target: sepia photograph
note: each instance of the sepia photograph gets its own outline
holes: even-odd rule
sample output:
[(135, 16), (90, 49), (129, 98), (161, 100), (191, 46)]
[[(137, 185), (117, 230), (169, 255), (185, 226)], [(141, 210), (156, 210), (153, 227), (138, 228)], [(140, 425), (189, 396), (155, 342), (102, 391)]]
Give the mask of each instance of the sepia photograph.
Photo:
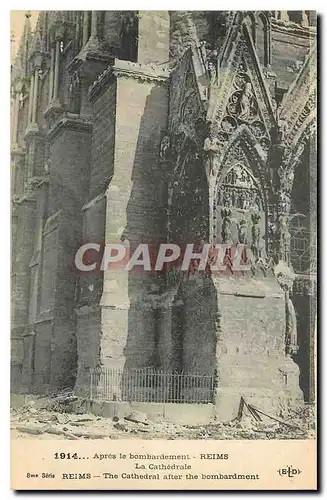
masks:
[[(125, 489), (129, 478), (134, 489), (223, 489), (242, 489), (269, 488), (316, 489), (317, 199), (317, 13), (313, 11), (114, 10), (11, 11), (10, 123), (11, 127), (11, 311), (10, 416), (12, 452), (12, 489), (95, 489)], [(263, 454), (271, 448), (275, 459), (269, 479), (261, 471)], [(256, 457), (251, 472), (238, 460), (246, 446)], [(34, 459), (48, 461), (46, 466), (32, 465)]]

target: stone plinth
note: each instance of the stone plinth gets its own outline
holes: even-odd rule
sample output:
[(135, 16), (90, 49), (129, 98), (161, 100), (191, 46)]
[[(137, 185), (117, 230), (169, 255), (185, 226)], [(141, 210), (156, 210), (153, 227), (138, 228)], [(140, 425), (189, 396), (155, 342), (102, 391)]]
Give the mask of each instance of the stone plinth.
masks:
[(241, 395), (248, 402), (253, 404), (264, 410), (278, 414), (290, 405), (298, 404), (303, 402), (303, 396), (299, 386), (299, 369), (292, 359), (285, 356), (285, 298), (284, 293), (277, 282), (273, 277), (255, 278), (243, 278), (223, 277), (216, 281), (220, 317), (219, 332), (217, 336), (216, 355), (218, 374), (218, 386), (215, 397), (217, 417), (221, 420), (226, 420), (236, 417)]

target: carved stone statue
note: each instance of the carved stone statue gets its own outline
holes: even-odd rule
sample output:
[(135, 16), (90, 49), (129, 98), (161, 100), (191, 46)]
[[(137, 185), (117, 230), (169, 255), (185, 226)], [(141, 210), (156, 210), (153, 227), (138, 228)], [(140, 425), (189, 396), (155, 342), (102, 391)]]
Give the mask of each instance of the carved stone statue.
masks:
[(238, 118), (244, 121), (248, 121), (251, 117), (253, 102), (254, 97), (253, 96), (251, 83), (247, 82), (245, 85), (244, 90), (242, 94), (239, 102), (240, 112), (238, 116)]
[(205, 139), (203, 148), (207, 156), (209, 168), (208, 168), (210, 176), (211, 175), (216, 175), (218, 172), (217, 157), (217, 153), (219, 150), (219, 144), (217, 138), (213, 136), (214, 135), (210, 132), (208, 137)]
[(232, 242), (232, 232), (231, 230), (232, 220), (231, 218), (232, 212), (230, 209), (224, 208), (221, 211), (222, 221), (223, 219), (222, 226), (222, 232), (221, 234), (222, 238), (222, 242), (226, 244), (231, 244)]
[(247, 221), (243, 219), (240, 222), (238, 225), (238, 242), (242, 244), (246, 244), (247, 240)]
[(210, 79), (210, 85), (213, 86), (217, 85), (218, 84), (218, 80), (217, 63), (211, 59), (208, 63), (208, 71)]
[(77, 88), (78, 88), (81, 82), (80, 75), (78, 71), (74, 71), (72, 75), (70, 76), (69, 91), (72, 92)]
[(252, 227), (251, 232), (252, 238), (251, 249), (255, 260), (259, 259), (261, 257), (260, 238), (260, 233), (261, 233), (259, 224), (261, 218), (260, 214), (254, 213), (251, 217), (252, 223)]
[(277, 144), (283, 144), (285, 140), (285, 138), (287, 134), (288, 128), (287, 123), (285, 120), (281, 119), (279, 114), (279, 110), (277, 107), (276, 114), (276, 123), (277, 121), (276, 128), (276, 140)]
[(287, 262), (288, 258), (291, 242), (291, 237), (289, 229), (289, 216), (287, 215), (282, 215), (279, 219), (279, 229), (280, 251), (280, 258), (281, 258)]
[(290, 291), (292, 287), (294, 279), (294, 274), (290, 267), (286, 263), (284, 260), (280, 260), (274, 269), (274, 273), (279, 283), (285, 294), (285, 317), (286, 321), (285, 336), (285, 352), (286, 356), (290, 357), (298, 351), (297, 338), (297, 321), (294, 306), (290, 297)]
[(162, 161), (166, 161), (169, 160), (171, 151), (171, 144), (170, 137), (167, 135), (165, 135), (162, 139), (160, 146), (160, 158)]

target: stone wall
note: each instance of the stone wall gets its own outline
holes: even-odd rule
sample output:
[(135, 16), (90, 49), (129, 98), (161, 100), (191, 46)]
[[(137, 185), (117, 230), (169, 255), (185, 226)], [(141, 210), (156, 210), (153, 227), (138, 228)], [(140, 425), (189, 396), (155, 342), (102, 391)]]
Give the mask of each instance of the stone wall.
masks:
[(58, 130), (58, 135), (54, 137), (50, 149), (51, 167), (48, 212), (49, 217), (46, 222), (43, 237), (43, 251), (42, 256), (43, 262), (40, 297), (40, 313), (37, 319), (35, 330), (35, 370), (34, 385), (40, 390), (50, 384), (52, 388), (59, 388), (73, 385), (76, 375), (76, 346), (75, 327), (76, 319), (74, 315), (76, 278), (73, 267), (74, 254), (81, 243), (82, 232), (80, 211), (86, 195), (89, 179), (90, 157), (90, 134), (84, 130), (80, 131), (72, 130), (68, 127)]
[[(106, 241), (119, 241), (127, 239), (130, 243), (132, 252), (140, 242), (157, 245), (165, 237), (165, 200), (160, 197), (161, 185), (165, 180), (158, 161), (160, 140), (167, 125), (167, 89), (160, 84), (134, 81), (134, 78), (118, 78), (117, 85), (115, 158), (114, 174), (107, 192)], [(126, 360), (127, 366), (146, 366), (153, 363), (155, 313), (148, 302), (147, 295), (151, 291), (156, 277), (137, 272), (128, 272), (121, 269), (104, 272), (104, 289), (101, 302), (102, 308), (102, 327), (103, 339), (101, 357), (103, 365), (123, 366)]]
[[(165, 181), (165, 173), (161, 172), (158, 159), (160, 141), (167, 124), (167, 88), (160, 83), (148, 82), (145, 77), (138, 81), (132, 75), (128, 77), (117, 77), (116, 82), (109, 81), (106, 88), (94, 97), (94, 117), (92, 151), (93, 159), (90, 194), (91, 201), (84, 206), (83, 238), (89, 241), (95, 238), (96, 242), (118, 243), (127, 239), (133, 250), (139, 242), (157, 244), (164, 236), (166, 199), (162, 197), (162, 186)], [(102, 278), (96, 275), (81, 278), (77, 325), (78, 375), (75, 389), (80, 392), (89, 388), (89, 368), (99, 367), (123, 367), (126, 359), (126, 366), (146, 366), (154, 364), (155, 351), (156, 313), (145, 297), (156, 279), (151, 275), (147, 276), (117, 268), (103, 272), (103, 285), (101, 300), (98, 294), (102, 284)], [(87, 331), (93, 338), (87, 347)], [(137, 72), (138, 66), (131, 65), (130, 69)], [(105, 198), (100, 197), (104, 186)]]
[(169, 58), (169, 13), (166, 11), (139, 11), (139, 19), (138, 54), (138, 63), (143, 64), (153, 63), (158, 64), (167, 63)]
[(299, 33), (295, 28), (290, 29), (280, 26), (273, 26), (271, 35), (272, 41), (272, 61), (271, 70), (276, 74), (278, 86), (286, 90), (295, 79), (310, 49), (310, 47), (313, 41), (308, 34)]
[[(13, 153), (15, 202), (14, 225), (12, 374), (14, 382), (41, 392), (75, 386), (75, 392), (89, 394), (90, 368), (142, 368), (147, 366), (214, 376), (217, 416), (222, 419), (235, 417), (240, 397), (276, 411), (287, 401), (302, 401), (298, 383), (298, 367), (285, 353), (285, 298), (276, 280), (268, 273), (242, 280), (233, 276), (204, 276), (198, 273), (179, 273), (170, 283), (170, 277), (136, 269), (130, 271), (117, 267), (81, 276), (74, 266), (75, 252), (82, 243), (125, 243), (132, 254), (139, 243), (148, 243), (155, 253), (160, 243), (169, 240), (182, 245), (192, 243), (199, 247), (213, 236), (213, 200), (209, 196), (218, 176), (236, 151), (245, 151), (255, 174), (264, 189), (260, 236), (267, 248), (271, 231), (279, 231), (278, 207), (280, 165), (269, 162), (270, 140), (277, 140), (272, 153), (285, 151), (281, 137), (272, 137), (265, 143), (259, 141), (260, 130), (242, 113), (244, 119), (223, 119), (234, 71), (252, 81), (252, 97), (241, 85), (236, 96), (239, 100), (234, 110), (230, 101), (228, 112), (236, 116), (240, 107), (261, 108), (256, 116), (267, 118), (267, 138), (272, 127), (281, 132), (282, 125), (275, 117), (275, 80), (280, 95), (294, 82), (314, 38), (313, 29), (275, 19), (271, 25), (272, 65), (265, 68), (263, 25), (255, 43), (243, 33), (244, 15), (240, 13), (197, 11), (138, 11), (137, 56), (122, 46), (121, 28), (125, 12), (100, 13), (96, 21), (100, 32), (82, 47), (76, 43), (73, 26), (63, 35), (54, 23), (51, 28), (57, 39), (56, 75), (52, 75), (48, 54), (28, 57), (39, 77), (36, 113), (36, 123), (25, 136), (29, 103), (27, 88), (18, 97), (17, 136)], [(301, 128), (305, 121), (291, 123), (295, 115), (307, 120), (307, 108), (292, 93), (285, 115), (292, 126)], [(244, 216), (250, 226), (251, 211), (245, 214), (244, 204), (238, 212), (232, 210), (233, 241), (239, 237), (236, 221)], [(232, 21), (236, 25), (230, 31), (222, 66), (218, 53)], [(168, 134), (171, 138), (166, 158), (159, 154), (162, 138)], [(57, 87), (52, 108), (48, 98), (51, 75)], [(246, 54), (247, 74), (241, 60), (234, 56), (234, 51)], [(216, 233), (222, 233), (220, 205), (217, 214)], [(288, 181), (293, 171), (286, 172), (289, 156), (285, 155), (283, 166)], [(87, 17), (90, 30), (94, 28), (94, 12)], [(210, 69), (207, 58), (215, 56), (217, 65)], [(299, 322), (302, 333), (308, 326), (302, 317)], [(26, 147), (26, 162), (20, 161), (25, 154), (15, 146)], [(307, 337), (301, 336), (301, 348), (306, 349)], [(312, 170), (309, 181), (315, 184), (317, 178)], [(296, 299), (296, 309), (302, 309), (302, 299)], [(316, 151), (313, 147), (309, 158), (312, 164)], [(250, 23), (259, 13), (247, 14)], [(213, 136), (204, 148), (209, 129)], [(119, 54), (134, 61), (114, 59)], [(310, 78), (305, 73), (302, 88)], [(243, 132), (233, 144), (234, 139), (242, 127)], [(177, 66), (171, 75), (167, 67)], [(254, 242), (248, 231), (248, 244)], [(205, 50), (200, 41), (209, 42)], [(79, 12), (76, 23), (83, 22)], [(49, 189), (41, 187), (49, 180)]]
[(115, 123), (116, 115), (116, 84), (112, 83), (106, 91), (94, 102), (93, 115), (92, 150), (92, 162), (90, 180), (90, 190), (88, 200), (94, 199), (97, 195), (104, 193), (113, 174), (114, 166)]
[(285, 359), (285, 299), (284, 294), (274, 277), (268, 277), (236, 279), (224, 277), (218, 280), (217, 285), (220, 320), (219, 332), (216, 352), (219, 382), (216, 397), (217, 414), (220, 419), (231, 418), (236, 415), (241, 395), (247, 401), (267, 410), (278, 412), (291, 403), (301, 403), (304, 399), (299, 387), (299, 367), (289, 358)]

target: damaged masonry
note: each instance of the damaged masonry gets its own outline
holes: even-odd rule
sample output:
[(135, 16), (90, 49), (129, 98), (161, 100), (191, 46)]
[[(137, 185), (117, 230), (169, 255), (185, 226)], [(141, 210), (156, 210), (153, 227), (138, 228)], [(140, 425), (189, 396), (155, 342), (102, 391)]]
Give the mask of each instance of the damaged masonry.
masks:
[[(100, 404), (110, 402), (114, 413), (131, 413), (130, 403), (187, 405), (225, 423), (239, 417), (240, 400), (268, 415), (279, 416), (306, 403), (315, 403), (316, 244), (317, 168), (316, 88), (316, 15), (311, 11), (141, 11), (42, 11), (32, 32), (29, 12), (12, 71), (12, 286), (11, 387), (14, 394), (48, 395), (73, 390), (74, 397)], [(233, 269), (233, 263), (218, 275), (185, 269), (135, 273), (123, 267), (106, 267), (99, 273), (76, 273), (74, 258), (83, 244), (127, 243), (133, 251), (140, 245), (177, 245), (247, 247), (252, 257), (246, 275)]]

